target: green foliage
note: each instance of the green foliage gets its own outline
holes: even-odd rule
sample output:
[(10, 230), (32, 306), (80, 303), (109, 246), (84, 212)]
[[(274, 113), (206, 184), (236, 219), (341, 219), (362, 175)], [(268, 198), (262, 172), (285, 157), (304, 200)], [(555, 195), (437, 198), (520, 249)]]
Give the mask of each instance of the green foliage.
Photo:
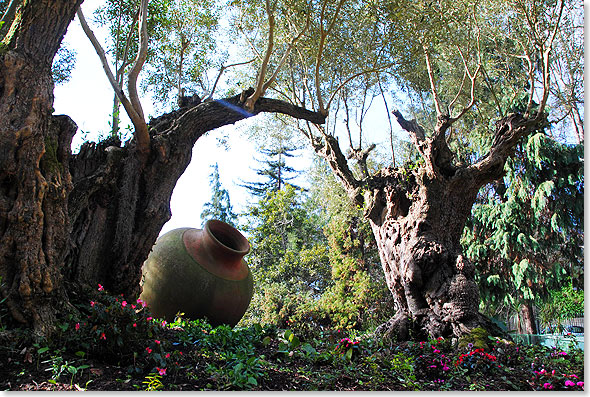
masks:
[(234, 226), (237, 224), (237, 215), (233, 212), (228, 191), (222, 187), (220, 180), (219, 169), (217, 162), (213, 167), (213, 171), (210, 177), (210, 182), (212, 190), (212, 194), (211, 201), (204, 204), (201, 214), (201, 219), (205, 220), (214, 219), (222, 221)]
[(209, 93), (210, 88), (206, 73), (213, 65), (215, 57), (214, 51), (216, 47), (215, 34), (218, 28), (220, 11), (222, 3), (211, 0), (167, 0), (164, 14), (159, 21), (160, 27), (167, 34), (160, 35), (150, 42), (150, 50), (148, 60), (146, 87), (151, 91), (162, 107), (178, 96), (182, 89), (187, 97), (191, 93), (199, 93), (203, 96)]
[(253, 248), (248, 260), (256, 277), (256, 287), (254, 296), (244, 320), (245, 323), (258, 322), (284, 327), (294, 327), (302, 331), (319, 326), (332, 326), (344, 329), (367, 329), (384, 321), (385, 317), (391, 314), (391, 297), (385, 286), (371, 231), (362, 218), (361, 210), (352, 207), (342, 189), (334, 180), (329, 178), (312, 183), (311, 196), (307, 197), (289, 185), (278, 191), (268, 193), (257, 205), (250, 208), (248, 215), (251, 220), (245, 230), (251, 236), (250, 240)]
[(541, 306), (539, 315), (542, 323), (546, 326), (554, 327), (555, 325), (559, 329), (564, 320), (582, 316), (584, 312), (584, 291), (580, 289), (575, 289), (570, 283), (559, 289), (549, 291), (549, 299)]
[(367, 329), (377, 326), (393, 314), (393, 304), (391, 295), (386, 286), (377, 250), (372, 232), (360, 209), (353, 206), (341, 186), (330, 173), (318, 165), (314, 172), (311, 192), (316, 205), (324, 211), (325, 223), (324, 232), (329, 244), (329, 254), (333, 284), (324, 292), (318, 305), (331, 321), (332, 326), (343, 329)]
[(322, 241), (322, 235), (313, 210), (302, 202), (302, 193), (288, 184), (281, 190), (269, 193), (254, 206), (249, 207), (248, 217), (251, 221), (244, 229), (250, 236), (252, 251), (248, 257), (248, 261), (256, 278), (256, 291), (246, 316), (256, 322), (286, 326), (288, 321), (302, 320), (305, 315), (305, 308), (309, 307), (329, 281), (328, 249)]
[[(247, 188), (250, 194), (259, 198), (263, 197), (269, 192), (281, 190), (284, 186), (288, 184), (298, 190), (302, 189), (290, 182), (300, 173), (287, 164), (287, 159), (294, 157), (294, 152), (300, 149), (291, 142), (291, 136), (287, 134), (282, 130), (271, 129), (270, 133), (266, 130), (262, 132), (265, 134), (264, 145), (258, 150), (264, 157), (264, 161), (257, 160), (263, 167), (256, 170), (257, 175), (263, 178), (263, 181), (251, 182), (244, 183), (243, 186)], [(256, 131), (251, 133), (255, 135)]]
[(483, 196), (483, 202), (474, 206), (472, 212), (473, 217), (466, 226), (462, 240), (463, 247), (469, 258), (476, 264), (477, 277), (483, 302), (488, 309), (495, 310), (502, 306), (517, 307), (527, 301), (540, 302), (548, 297), (548, 292), (565, 282), (581, 286), (583, 278), (583, 146), (561, 144), (541, 133), (532, 136), (520, 148), (515, 157), (507, 162), (507, 174), (503, 181), (496, 185), (496, 195)]
[(146, 380), (142, 382), (145, 386), (145, 391), (156, 391), (160, 390), (164, 388), (164, 386), (161, 380), (162, 379), (161, 375), (154, 373), (150, 373), (152, 374), (147, 375), (145, 379)]

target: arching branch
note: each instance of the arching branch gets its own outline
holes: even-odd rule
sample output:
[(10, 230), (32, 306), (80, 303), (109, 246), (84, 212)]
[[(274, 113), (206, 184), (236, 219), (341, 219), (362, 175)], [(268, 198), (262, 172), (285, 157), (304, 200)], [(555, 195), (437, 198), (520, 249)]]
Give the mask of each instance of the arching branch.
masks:
[[(135, 135), (138, 145), (138, 150), (145, 155), (149, 152), (149, 137), (148, 130), (139, 101), (136, 88), (137, 77), (143, 64), (139, 53), (134, 68), (135, 71), (132, 70), (134, 77), (131, 72), (128, 79), (128, 89), (132, 90), (129, 95), (134, 94), (135, 100), (131, 100), (126, 97), (122, 88), (113, 74), (107, 60), (105, 52), (101, 45), (87, 23), (80, 6), (77, 11), (77, 15), (83, 30), (93, 46), (100, 60), (108, 80), (122, 105), (129, 116), (135, 128)], [(145, 47), (145, 51), (147, 51), (147, 29), (146, 24), (147, 0), (142, 0), (142, 4), (146, 2), (143, 17), (140, 9), (140, 15), (142, 19), (140, 26), (140, 31), (145, 30), (145, 38), (139, 42)], [(145, 53), (143, 56), (143, 62), (145, 62)], [(133, 102), (140, 106), (134, 105)]]

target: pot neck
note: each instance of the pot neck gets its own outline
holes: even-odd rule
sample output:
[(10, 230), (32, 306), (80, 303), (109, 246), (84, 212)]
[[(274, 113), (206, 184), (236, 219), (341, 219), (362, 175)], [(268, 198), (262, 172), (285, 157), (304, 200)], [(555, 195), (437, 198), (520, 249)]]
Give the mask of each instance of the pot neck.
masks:
[(202, 230), (196, 229), (189, 229), (183, 234), (183, 239), (188, 252), (195, 260), (201, 266), (211, 273), (224, 278), (234, 280), (240, 280), (247, 276), (248, 269), (241, 259), (250, 251), (250, 245), (247, 240), (238, 230), (223, 222), (215, 220), (208, 220)]
[(210, 220), (205, 223), (202, 236), (204, 245), (208, 248), (214, 258), (224, 262), (235, 263), (239, 263), (245, 255), (249, 252), (250, 248), (249, 242), (238, 230), (223, 222), (215, 220)]

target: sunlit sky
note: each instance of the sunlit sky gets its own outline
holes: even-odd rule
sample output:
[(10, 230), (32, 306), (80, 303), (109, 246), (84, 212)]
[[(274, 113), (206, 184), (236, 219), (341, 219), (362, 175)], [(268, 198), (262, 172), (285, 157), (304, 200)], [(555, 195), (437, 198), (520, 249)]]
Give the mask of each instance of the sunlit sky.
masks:
[[(255, 160), (263, 158), (256, 154), (256, 146), (248, 140), (243, 132), (249, 124), (257, 121), (255, 117), (210, 132), (199, 139), (193, 149), (192, 161), (177, 183), (172, 196), (171, 205), (172, 218), (163, 227), (161, 234), (178, 227), (201, 227), (202, 223), (200, 216), (204, 204), (210, 200), (212, 194), (209, 182), (213, 164), (218, 163), (222, 187), (228, 190), (234, 212), (241, 213), (252, 199), (245, 188), (239, 185), (247, 181), (251, 182), (256, 180), (256, 169), (261, 165)], [(67, 114), (75, 121), (79, 129), (72, 143), (74, 150), (86, 139), (96, 141), (101, 134), (105, 136), (110, 130), (109, 124), (112, 111), (113, 92), (94, 49), (82, 30), (76, 17), (69, 26), (65, 41), (69, 48), (76, 51), (76, 63), (70, 79), (67, 83), (56, 86), (54, 107), (56, 114)], [(101, 0), (86, 0), (83, 4), (84, 13), (98, 39), (106, 43), (106, 32), (91, 24), (93, 10), (101, 4)], [(311, 163), (312, 153), (307, 149), (289, 165), (304, 172)], [(146, 118), (160, 116), (153, 108), (153, 100), (144, 94), (141, 99)], [(365, 128), (369, 130), (381, 129), (385, 133), (386, 127), (376, 119), (372, 125), (370, 120)], [(218, 139), (224, 136), (228, 137), (229, 148), (217, 144)], [(122, 109), (122, 129), (130, 123)], [(383, 105), (375, 104), (376, 112), (382, 112)]]

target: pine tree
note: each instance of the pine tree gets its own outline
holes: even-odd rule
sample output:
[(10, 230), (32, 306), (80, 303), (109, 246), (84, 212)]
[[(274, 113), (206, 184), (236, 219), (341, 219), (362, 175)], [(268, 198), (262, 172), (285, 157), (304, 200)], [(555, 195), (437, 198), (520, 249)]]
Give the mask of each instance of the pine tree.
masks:
[(227, 223), (233, 226), (235, 226), (237, 219), (237, 215), (233, 212), (228, 191), (222, 187), (220, 180), (219, 169), (217, 162), (213, 167), (213, 171), (210, 175), (210, 182), (212, 189), (211, 201), (204, 204), (202, 213), (201, 214), (201, 218), (205, 221), (211, 219), (216, 219)]
[(259, 151), (265, 156), (265, 160), (259, 161), (262, 167), (257, 170), (257, 175), (264, 179), (260, 182), (245, 182), (242, 186), (246, 187), (253, 196), (264, 197), (269, 192), (275, 192), (280, 190), (288, 184), (291, 185), (297, 189), (302, 190), (301, 188), (290, 183), (300, 172), (287, 165), (287, 158), (295, 157), (293, 152), (299, 149), (282, 136), (274, 136), (273, 141), (270, 148), (261, 148)]

